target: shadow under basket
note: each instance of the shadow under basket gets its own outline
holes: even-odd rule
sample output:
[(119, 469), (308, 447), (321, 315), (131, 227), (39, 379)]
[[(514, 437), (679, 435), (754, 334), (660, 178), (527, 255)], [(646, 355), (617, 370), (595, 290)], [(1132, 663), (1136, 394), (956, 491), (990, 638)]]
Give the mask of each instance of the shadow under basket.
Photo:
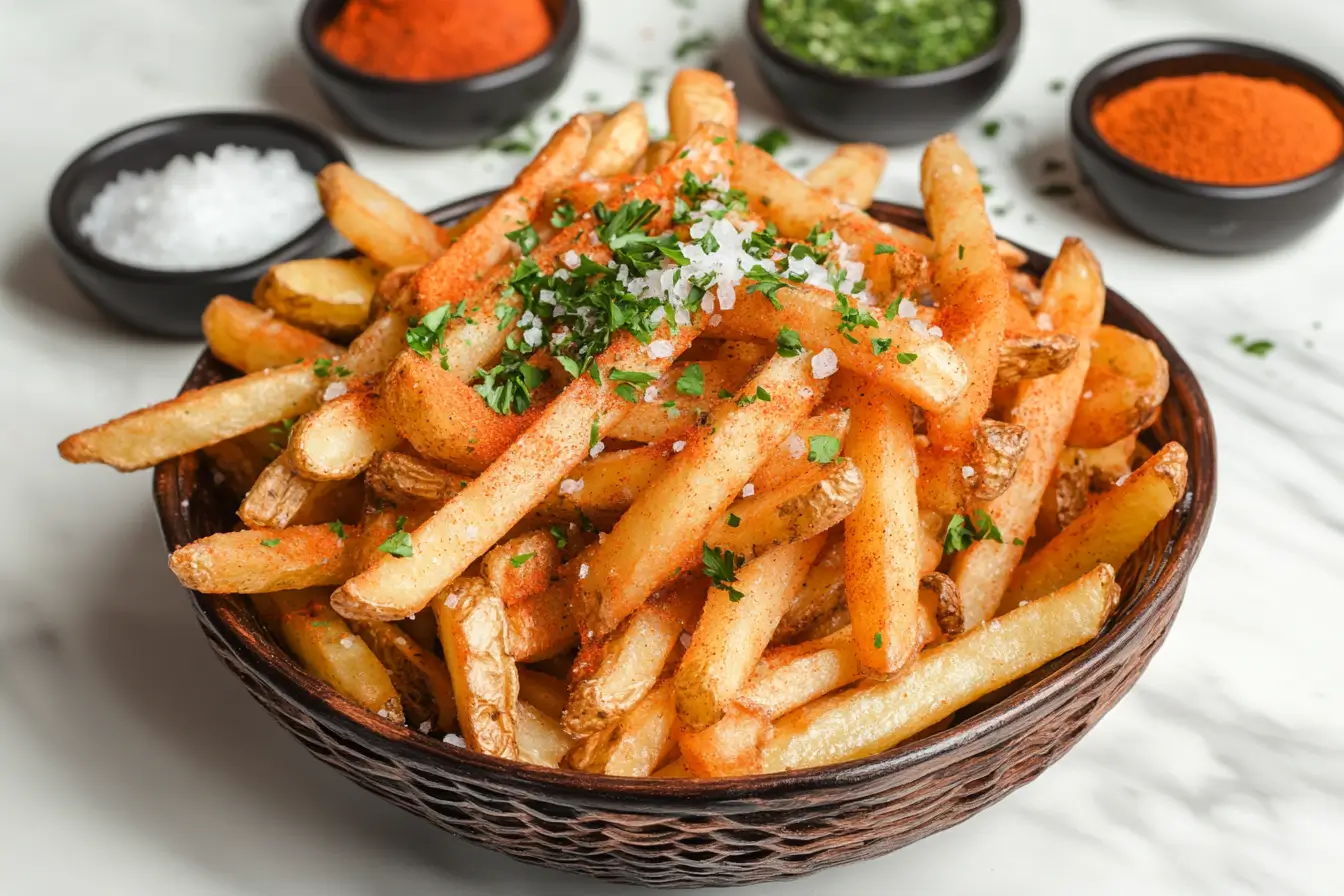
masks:
[[(303, 671), (262, 629), (244, 598), (191, 594), (195, 611), (213, 649), (271, 715), (319, 758), (364, 788), (470, 842), (534, 864), (608, 880), (658, 887), (725, 886), (784, 879), (885, 854), (969, 818), (1034, 778), (1070, 749), (1135, 683), (1171, 627), (1210, 522), (1215, 496), (1215, 440), (1209, 408), (1189, 367), (1150, 321), (1112, 291), (1107, 296), (1106, 321), (1156, 341), (1170, 363), (1170, 390), (1156, 425), (1144, 437), (1153, 445), (1176, 440), (1189, 451), (1188, 493), (1120, 572), (1124, 598), (1101, 636), (1016, 684), (958, 713), (951, 727), (868, 758), (828, 767), (754, 777), (711, 780), (614, 778), (537, 767), (478, 755), (389, 722), (357, 706)], [(234, 526), (236, 504), (215, 485), (207, 463), (193, 454), (160, 464), (154, 475), (155, 500), (169, 548)], [(913, 208), (879, 202), (871, 209), (875, 218), (922, 231), (922, 214)], [(206, 352), (183, 387), (196, 388), (235, 375)], [(489, 199), (480, 195), (440, 209), (432, 217), (441, 222), (455, 221)], [(1031, 252), (1026, 269), (1042, 274), (1050, 259)]]

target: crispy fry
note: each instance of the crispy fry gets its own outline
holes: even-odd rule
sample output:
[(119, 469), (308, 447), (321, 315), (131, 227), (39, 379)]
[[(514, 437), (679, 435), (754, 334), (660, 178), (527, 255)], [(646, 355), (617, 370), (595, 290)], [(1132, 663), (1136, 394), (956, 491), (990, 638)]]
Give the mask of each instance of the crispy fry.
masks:
[(1066, 447), (1062, 453), (1043, 496), (1041, 506), (1034, 525), (1032, 541), (1039, 544), (1052, 539), (1087, 507), (1089, 495), (1089, 477), (1087, 467), (1080, 449)]
[(655, 170), (669, 161), (676, 151), (676, 141), (669, 139), (651, 142), (647, 148), (641, 160), (633, 169), (637, 174)]
[(517, 698), (519, 686), (516, 667), (509, 646), (509, 626), (503, 602), (484, 581), (478, 578), (463, 578), (456, 581), (434, 600), (434, 607), (446, 664), (452, 681), (459, 722), (464, 739), (470, 749), (489, 755), (512, 759), (518, 757), (517, 726)]
[(1168, 365), (1155, 343), (1129, 332), (1103, 325), (1096, 332), (1082, 397), (1067, 438), (1067, 445), (1088, 448), (1102, 448), (1153, 424), (1167, 393), (1169, 381)]
[(1042, 333), (1038, 334), (1008, 334), (1000, 347), (999, 363), (995, 383), (996, 388), (1014, 385), (1023, 380), (1053, 375), (1065, 369), (1077, 351), (1078, 343), (1072, 335), (1061, 333)]
[(519, 699), (516, 708), (516, 735), (519, 760), (526, 763), (554, 768), (558, 767), (565, 756), (574, 747), (574, 740), (554, 717), (523, 699)]
[(983, 625), (921, 654), (904, 677), (885, 682), (872, 682), (814, 702), (776, 721), (774, 734), (763, 750), (762, 771), (771, 772), (842, 762), (881, 752), (922, 731), (970, 703), (1095, 637), (1116, 606), (1119, 597), (1112, 568), (1103, 565), (1070, 585), (1004, 615), (993, 626)]
[(291, 260), (273, 266), (258, 282), (253, 293), (253, 301), (258, 307), (270, 310), (286, 321), (336, 339), (348, 339), (362, 331), (368, 323), (372, 301), (383, 269), (367, 258), (313, 258)]
[[(678, 391), (677, 386), (690, 364), (680, 363), (670, 368), (666, 374), (650, 386), (655, 397), (637, 404), (609, 434), (616, 439), (641, 442), (672, 440), (683, 436), (698, 424), (717, 402), (720, 389), (735, 390), (744, 381), (752, 366), (732, 361), (706, 361), (697, 363), (704, 381), (699, 395), (689, 395)], [(667, 401), (675, 402), (671, 408), (664, 406)]]
[(540, 592), (550, 585), (557, 575), (562, 557), (554, 537), (546, 531), (535, 530), (502, 542), (483, 557), (481, 565), (481, 574), (506, 604), (510, 605)]
[(533, 662), (553, 657), (574, 646), (578, 640), (576, 624), (570, 609), (569, 589), (562, 585), (556, 585), (507, 606), (511, 644), (514, 656), (520, 662)]
[(840, 202), (862, 209), (871, 205), (877, 185), (880, 180), (887, 161), (887, 152), (885, 148), (874, 144), (855, 143), (838, 145), (830, 156), (811, 171), (805, 179), (809, 185), (830, 195)]
[(594, 177), (607, 177), (626, 173), (642, 158), (649, 142), (648, 124), (643, 104), (637, 100), (628, 104), (605, 121), (594, 132), (582, 164), (583, 171)]
[(372, 652), (327, 605), (325, 589), (311, 589), (255, 594), (251, 599), (258, 613), (306, 670), (329, 685), (346, 698), (396, 724), (404, 724), (402, 705), (387, 671)]
[(1010, 413), (1010, 422), (1029, 428), (1032, 438), (1010, 487), (999, 497), (978, 508), (990, 516), (1002, 534), (1003, 543), (980, 539), (954, 558), (950, 572), (963, 598), (967, 626), (973, 626), (994, 615), (1038, 514), (1044, 492), (1056, 466), (1077, 404), (1090, 358), (1092, 337), (1101, 320), (1105, 292), (1099, 267), (1091, 253), (1079, 240), (1067, 239), (1043, 283), (1043, 310), (1050, 315), (1058, 330), (1075, 336), (1080, 346), (1068, 369), (1049, 378), (1024, 381)]
[(409, 265), (423, 265), (438, 257), (448, 242), (448, 236), (442, 229), (386, 190), (363, 177), (343, 163), (332, 163), (320, 171), (316, 180), (320, 200), (331, 224), (363, 254), (387, 268)]
[(1173, 442), (1166, 445), (1116, 487), (1102, 495), (1058, 535), (1017, 568), (1003, 605), (1010, 608), (1061, 587), (1078, 576), (1080, 571), (1098, 564), (1120, 567), (1185, 494), (1187, 474), (1187, 454), (1179, 444)]
[(358, 514), (363, 492), (356, 483), (309, 480), (295, 471), (287, 451), (267, 465), (244, 497), (238, 512), (240, 519), (251, 528), (278, 528), (352, 517)]
[(314, 333), (295, 326), (256, 306), (225, 295), (213, 298), (202, 315), (202, 329), (208, 346), (216, 358), (244, 373), (251, 373), (300, 361), (311, 362), (318, 358), (335, 358), (344, 350)]
[(677, 721), (671, 680), (665, 680), (646, 695), (631, 711), (604, 730), (580, 742), (569, 755), (569, 762), (574, 768), (587, 772), (630, 777), (646, 776), (666, 761), (676, 742)]
[(826, 544), (778, 623), (771, 644), (775, 645), (787, 643), (795, 639), (817, 619), (831, 612), (844, 601), (844, 534), (842, 526), (830, 530)]
[(677, 145), (685, 144), (700, 126), (708, 123), (721, 126), (729, 138), (735, 137), (738, 123), (738, 107), (732, 88), (719, 74), (705, 70), (682, 69), (673, 78), (668, 95), (668, 114), (672, 139)]
[(236, 496), (245, 495), (268, 465), (268, 454), (259, 449), (250, 433), (206, 447), (201, 450), (209, 459), (217, 474)]
[(404, 316), (394, 313), (387, 313), (374, 320), (362, 333), (351, 342), (349, 350), (340, 360), (342, 365), (351, 371), (350, 375), (357, 378), (380, 374), (405, 346), (404, 337), (407, 322)]
[(772, 732), (770, 721), (757, 712), (738, 704), (731, 704), (717, 723), (698, 731), (691, 731), (683, 726), (678, 733), (678, 745), (681, 751), (681, 760), (687, 770), (696, 777), (721, 777), (756, 774), (760, 772), (760, 751)]
[(277, 529), (253, 529), (213, 534), (179, 547), (170, 557), (169, 566), (183, 586), (195, 591), (217, 594), (251, 594), (340, 584), (353, 572), (353, 553), (350, 549), (351, 538), (359, 531), (352, 526), (343, 539), (326, 524)]
[(534, 669), (518, 667), (519, 683), (519, 699), (532, 705), (535, 709), (556, 720), (562, 716), (568, 695), (566, 683), (556, 677)]
[(377, 456), (366, 471), (365, 480), (371, 491), (383, 499), (394, 502), (408, 498), (442, 504), (467, 485), (466, 479), (411, 455), (395, 451), (388, 451)]
[(351, 630), (359, 636), (388, 671), (400, 700), (407, 725), (427, 733), (431, 730), (446, 732), (452, 730), (456, 717), (452, 681), (443, 662), (393, 624), (377, 621), (350, 623)]
[(788, 439), (773, 451), (769, 458), (753, 475), (752, 480), (758, 493), (774, 490), (786, 483), (810, 472), (816, 465), (807, 459), (812, 438), (819, 436), (828, 436), (838, 439), (843, 446), (847, 436), (849, 425), (849, 413), (846, 409), (832, 408), (817, 413), (802, 423), (792, 435), (798, 436), (797, 440)]
[(351, 480), (365, 469), (375, 456), (396, 446), (400, 438), (392, 422), (385, 413), (378, 393), (367, 384), (355, 383), (346, 391), (300, 419), (290, 435), (289, 458), (296, 471), (307, 478), (317, 480)]
[(793, 543), (769, 552), (738, 570), (731, 591), (719, 586), (711, 588), (699, 623), (675, 677), (677, 715), (685, 726), (696, 731), (717, 722), (745, 684), (768, 645), (777, 624), (825, 543), (824, 535), (806, 541)]
[(1137, 433), (1132, 433), (1124, 438), (1103, 448), (1093, 449), (1076, 449), (1088, 474), (1089, 489), (1094, 492), (1108, 491), (1117, 481), (1131, 472), (1137, 451)]

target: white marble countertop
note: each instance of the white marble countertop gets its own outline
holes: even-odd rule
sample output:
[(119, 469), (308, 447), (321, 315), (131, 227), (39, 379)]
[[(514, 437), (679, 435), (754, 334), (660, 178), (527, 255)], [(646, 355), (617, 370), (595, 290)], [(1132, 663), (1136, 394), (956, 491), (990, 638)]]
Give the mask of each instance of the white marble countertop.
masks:
[[(167, 566), (149, 498), (149, 476), (62, 465), (53, 447), (64, 434), (174, 393), (200, 347), (137, 337), (105, 322), (59, 273), (45, 230), (45, 194), (63, 162), (90, 141), (135, 119), (205, 107), (276, 108), (336, 129), (361, 170), (426, 207), (507, 180), (521, 159), (482, 151), (417, 152), (380, 148), (339, 128), (306, 81), (293, 42), (298, 1), (50, 0), (0, 8), (0, 196), (0, 405), (4, 410), (0, 473), (6, 502), (0, 563), (0, 893), (52, 893), (609, 893), (620, 889), (526, 867), (455, 840), (349, 784), (280, 731), (211, 655)], [(1305, 0), (1030, 0), (1020, 64), (984, 115), (1005, 121), (995, 140), (970, 123), (963, 135), (1009, 213), (999, 220), (1004, 234), (1047, 251), (1074, 232), (1093, 244), (1112, 284), (1154, 318), (1197, 370), (1215, 412), (1223, 473), (1217, 518), (1176, 627), (1141, 683), (1078, 747), (1034, 783), (966, 823), (886, 858), (769, 889), (783, 893), (1317, 894), (1340, 893), (1339, 835), (1344, 831), (1344, 649), (1344, 308), (1339, 261), (1344, 212), (1294, 248), (1264, 257), (1223, 260), (1188, 257), (1147, 244), (1110, 223), (1090, 202), (1037, 197), (1042, 159), (1064, 155), (1066, 93), (1047, 89), (1052, 78), (1073, 82), (1092, 61), (1120, 46), (1171, 34), (1231, 34), (1284, 45), (1338, 70), (1344, 46), (1339, 4)], [(727, 74), (738, 82), (748, 137), (778, 117), (744, 55), (740, 1), (587, 0), (583, 52), (556, 106), (614, 105), (634, 96), (642, 69), (656, 62), (660, 97), (680, 38), (708, 30), (721, 41)], [(915, 202), (917, 149), (895, 151), (880, 197)], [(1235, 331), (1276, 341), (1268, 358), (1248, 357), (1227, 341)], [(781, 158), (815, 163), (829, 144), (801, 137)]]

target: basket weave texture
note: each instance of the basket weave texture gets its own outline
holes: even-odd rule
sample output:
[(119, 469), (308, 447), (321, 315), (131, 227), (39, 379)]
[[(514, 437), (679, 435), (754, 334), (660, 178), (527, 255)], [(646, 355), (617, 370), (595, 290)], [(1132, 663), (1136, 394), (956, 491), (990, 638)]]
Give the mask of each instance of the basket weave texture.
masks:
[[(1046, 666), (1028, 679), (960, 712), (946, 730), (865, 759), (829, 767), (765, 776), (712, 781), (609, 778), (534, 767), (481, 756), (391, 724), (345, 699), (298, 667), (266, 634), (243, 599), (191, 593), (196, 614), (213, 650), (272, 716), (319, 758), (358, 784), (451, 833), (527, 862), (604, 879), (661, 887), (738, 885), (787, 878), (880, 855), (957, 824), (1036, 777), (1077, 742), (1132, 686), (1164, 639), (1174, 619), (1212, 516), (1215, 493), (1215, 440), (1209, 409), (1192, 372), (1159, 331), (1129, 303), (1110, 291), (1105, 320), (1157, 342), (1170, 364), (1170, 390), (1157, 424), (1144, 437), (1152, 446), (1175, 439), (1188, 449), (1189, 492), (1120, 573), (1124, 598), (1101, 637)], [(154, 471), (155, 499), (169, 548), (234, 526), (234, 502), (218, 490), (198, 455), (166, 461)], [(206, 351), (183, 387), (196, 388), (234, 375)], [(878, 202), (873, 216), (914, 229), (924, 229), (919, 210)], [(487, 201), (480, 195), (436, 211), (435, 220), (453, 221)], [(1050, 259), (1032, 252), (1026, 269), (1041, 275)]]

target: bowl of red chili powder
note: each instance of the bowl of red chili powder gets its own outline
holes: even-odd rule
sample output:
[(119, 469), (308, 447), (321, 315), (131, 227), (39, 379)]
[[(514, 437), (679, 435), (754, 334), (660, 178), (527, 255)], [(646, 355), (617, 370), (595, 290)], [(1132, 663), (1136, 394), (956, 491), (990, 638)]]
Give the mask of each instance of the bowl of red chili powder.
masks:
[(385, 142), (423, 148), (445, 148), (478, 143), (502, 133), (534, 112), (560, 87), (574, 59), (580, 27), (580, 3), (574, 0), (308, 0), (299, 20), (300, 43), (319, 92), (351, 125)]
[(1072, 100), (1070, 120), (1075, 158), (1102, 204), (1125, 224), (1152, 240), (1183, 250), (1213, 254), (1238, 254), (1269, 250), (1301, 237), (1331, 212), (1344, 192), (1344, 85), (1318, 67), (1277, 50), (1231, 41), (1183, 39), (1138, 46), (1102, 61), (1082, 78)]

